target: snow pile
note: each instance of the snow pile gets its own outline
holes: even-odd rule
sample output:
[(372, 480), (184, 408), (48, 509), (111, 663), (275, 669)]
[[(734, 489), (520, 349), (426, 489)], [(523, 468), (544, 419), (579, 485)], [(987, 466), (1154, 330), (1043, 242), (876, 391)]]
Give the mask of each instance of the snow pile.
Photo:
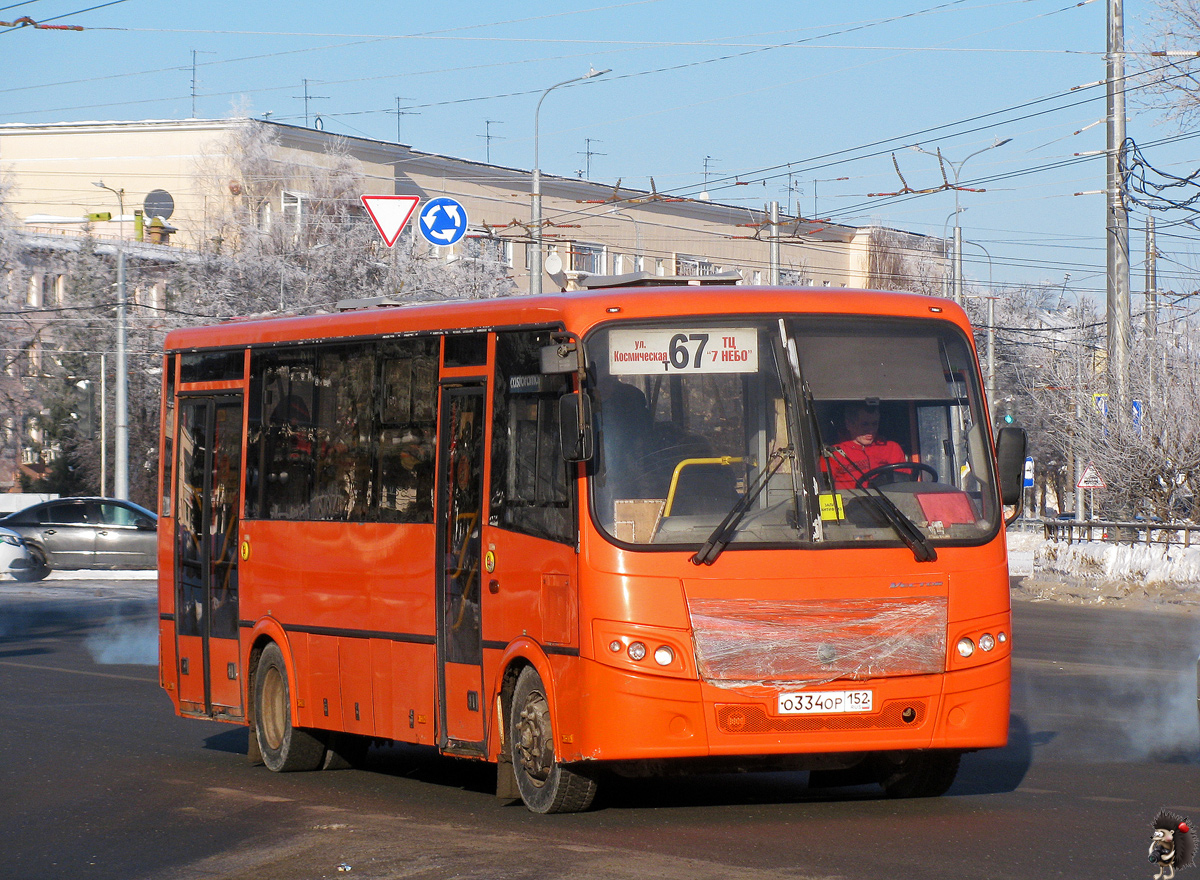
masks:
[(1033, 573), (1052, 573), (1080, 578), (1125, 581), (1137, 581), (1147, 585), (1154, 584), (1199, 587), (1200, 583), (1200, 548), (1141, 544), (1125, 545), (1097, 542), (1068, 543), (1043, 540), (1033, 553)]

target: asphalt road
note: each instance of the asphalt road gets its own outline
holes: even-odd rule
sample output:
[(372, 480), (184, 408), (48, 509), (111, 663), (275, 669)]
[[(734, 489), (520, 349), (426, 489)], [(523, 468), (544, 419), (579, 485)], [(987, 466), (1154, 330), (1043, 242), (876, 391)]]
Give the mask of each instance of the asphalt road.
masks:
[(1200, 734), (1197, 729), (1195, 659), (1200, 643), (1200, 622), (1188, 615), (1025, 604), (1016, 606), (1013, 720), (1007, 749), (967, 756), (951, 793), (937, 800), (888, 801), (874, 787), (815, 792), (802, 772), (618, 781), (606, 786), (593, 812), (543, 818), (493, 798), (494, 772), (407, 746), (372, 751), (367, 769), (279, 775), (247, 764), (244, 731), (226, 725), (178, 719), (158, 686), (154, 655), (153, 580), (75, 580), (29, 585), (0, 582), (0, 877), (10, 880), (182, 878), (481, 878), (577, 878), (585, 880), (819, 877), (1153, 877), (1146, 855), (1152, 815), (1166, 805), (1200, 822)]

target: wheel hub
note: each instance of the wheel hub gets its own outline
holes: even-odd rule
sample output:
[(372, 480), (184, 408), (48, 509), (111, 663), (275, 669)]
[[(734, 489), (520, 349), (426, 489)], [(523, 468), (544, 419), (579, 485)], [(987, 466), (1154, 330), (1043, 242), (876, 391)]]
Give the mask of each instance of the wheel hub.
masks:
[(517, 749), (521, 765), (528, 777), (539, 783), (543, 783), (549, 778), (554, 762), (553, 744), (551, 740), (551, 729), (547, 704), (544, 697), (539, 694), (532, 694), (521, 711), (517, 724)]

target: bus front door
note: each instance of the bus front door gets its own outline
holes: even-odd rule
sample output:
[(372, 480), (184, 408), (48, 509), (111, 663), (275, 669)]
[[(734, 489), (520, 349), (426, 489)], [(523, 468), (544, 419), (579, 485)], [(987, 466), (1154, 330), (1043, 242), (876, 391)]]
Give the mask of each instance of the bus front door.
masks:
[(175, 547), (176, 622), (179, 696), (185, 712), (213, 717), (243, 718), (245, 714), (241, 696), (238, 630), (238, 556), (241, 473), (242, 399), (240, 395), (185, 397), (180, 400), (178, 483)]
[(483, 480), (485, 395), (483, 385), (443, 386), (439, 417), (437, 570), (438, 574), (439, 746), (451, 752), (478, 754), (484, 749), (484, 701), (483, 694), (481, 598), (481, 540), (484, 488)]

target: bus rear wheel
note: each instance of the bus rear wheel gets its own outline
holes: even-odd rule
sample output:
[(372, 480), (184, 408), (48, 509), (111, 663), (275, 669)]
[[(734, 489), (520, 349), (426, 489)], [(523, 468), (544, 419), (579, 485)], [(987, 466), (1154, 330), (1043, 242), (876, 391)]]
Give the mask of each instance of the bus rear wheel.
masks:
[(271, 643), (261, 653), (254, 680), (255, 731), (264, 766), (275, 772), (309, 771), (319, 769), (325, 761), (325, 746), (315, 735), (293, 725), (291, 714), (290, 686), (282, 653), (277, 644)]
[(548, 701), (543, 683), (535, 669), (527, 666), (519, 676), (514, 690), (510, 713), (510, 744), (512, 765), (520, 796), (530, 811), (541, 814), (578, 812), (585, 810), (592, 804), (597, 788), (595, 781), (572, 770), (556, 761), (554, 747), (555, 740)]
[(888, 797), (901, 798), (937, 797), (945, 794), (954, 782), (960, 763), (960, 753), (955, 751), (928, 750), (882, 755), (880, 761), (880, 783)]

